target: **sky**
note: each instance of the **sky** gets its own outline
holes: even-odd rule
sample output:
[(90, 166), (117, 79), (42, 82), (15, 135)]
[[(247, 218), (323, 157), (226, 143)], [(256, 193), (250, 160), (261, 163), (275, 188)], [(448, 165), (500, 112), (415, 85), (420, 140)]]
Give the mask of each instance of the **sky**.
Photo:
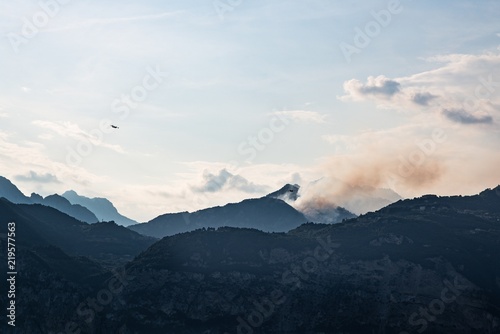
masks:
[[(109, 198), (123, 214), (142, 222), (167, 212), (190, 211), (264, 195), (290, 182), (308, 188), (320, 179), (325, 186), (337, 179), (353, 187), (390, 188), (405, 198), (430, 193), (442, 195), (477, 193), (500, 184), (500, 20), (500, 2), (491, 0), (398, 1), (266, 0), (79, 1), (75, 0), (0, 1), (0, 174), (14, 182), (26, 195), (35, 192), (45, 196), (72, 189), (85, 196)], [(338, 197), (324, 186), (318, 189), (327, 197)]]

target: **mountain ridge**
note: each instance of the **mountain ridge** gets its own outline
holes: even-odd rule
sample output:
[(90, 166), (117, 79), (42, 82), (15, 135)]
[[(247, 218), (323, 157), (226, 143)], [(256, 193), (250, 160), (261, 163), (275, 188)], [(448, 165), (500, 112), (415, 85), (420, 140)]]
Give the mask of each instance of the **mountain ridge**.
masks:
[[(399, 201), (379, 210), (336, 224), (304, 224), (286, 233), (267, 233), (252, 229), (222, 227), (217, 229), (203, 229), (166, 237), (154, 244), (126, 266), (139, 282), (152, 283), (131, 285), (124, 295), (128, 307), (137, 311), (132, 315), (118, 308), (112, 315), (117, 324), (126, 321), (131, 330), (152, 333), (168, 328), (178, 333), (212, 332), (327, 333), (369, 333), (376, 327), (388, 334), (417, 331), (425, 327), (429, 333), (454, 333), (465, 334), (484, 332), (494, 333), (500, 331), (500, 266), (496, 258), (500, 250), (500, 187), (471, 196), (427, 196)], [(429, 322), (419, 310), (435, 310), (440, 300), (444, 306)], [(453, 301), (442, 302), (443, 290)], [(186, 307), (186, 300), (196, 307)]]
[[(94, 320), (89, 323), (74, 317), (75, 310), (90, 297), (99, 295), (111, 277), (109, 262), (103, 257), (96, 263), (77, 256), (82, 254), (70, 249), (79, 243), (66, 241), (59, 245), (73, 255), (52, 245), (55, 232), (87, 233), (90, 238), (88, 257), (102, 242), (109, 243), (115, 237), (132, 232), (113, 223), (84, 224), (54, 209), (40, 205), (15, 204), (0, 198), (0, 226), (5, 229), (6, 223), (14, 220), (19, 231), (21, 265), (19, 290), (20, 334), (44, 333), (63, 327), (66, 321), (76, 321), (84, 333), (163, 333), (167, 331), (183, 334), (206, 333), (371, 333), (374, 328), (387, 334), (412, 333), (425, 328), (428, 333), (497, 333), (500, 329), (500, 266), (497, 259), (500, 248), (500, 186), (469, 196), (440, 196), (430, 195), (398, 201), (378, 210), (335, 224), (304, 223), (287, 232), (265, 232), (251, 228), (227, 227), (205, 227), (163, 238), (145, 247), (133, 259), (129, 257), (118, 271), (128, 281), (103, 312), (96, 312)], [(59, 301), (45, 310), (47, 298)], [(4, 247), (5, 239), (0, 232), (0, 245)], [(4, 302), (6, 294), (0, 294), (0, 301)], [(267, 197), (270, 202), (279, 200)], [(184, 213), (177, 213), (179, 220)]]
[(3, 197), (16, 204), (40, 204), (54, 208), (71, 216), (83, 222), (92, 223), (99, 221), (95, 215), (86, 207), (79, 205), (71, 204), (68, 200), (61, 196), (56, 194), (47, 196), (45, 198), (38, 194), (34, 193), (29, 197), (20, 191), (18, 187), (5, 177), (0, 176), (0, 197)]
[(286, 231), (307, 221), (304, 215), (283, 201), (275, 198), (265, 197), (261, 198), (244, 200), (238, 203), (230, 203), (225, 205), (199, 210), (191, 213), (187, 212), (161, 215), (146, 223), (130, 226), (128, 228), (139, 233), (159, 238), (173, 234), (191, 231), (201, 227), (210, 228), (226, 226), (250, 228), (256, 228), (265, 231)]
[(85, 256), (109, 264), (115, 261), (115, 265), (128, 261), (155, 242), (155, 238), (144, 236), (112, 222), (101, 222), (90, 224), (80, 221), (54, 208), (39, 204), (15, 204), (2, 197), (0, 201), (0, 224), (5, 225), (9, 222), (15, 222), (19, 233), (17, 242), (27, 248), (33, 245), (45, 246), (50, 245), (56, 246), (71, 256)]
[(63, 193), (62, 196), (71, 202), (71, 203), (81, 205), (90, 209), (100, 220), (104, 220), (108, 221), (113, 220), (118, 224), (123, 226), (127, 226), (131, 225), (138, 224), (138, 222), (134, 220), (124, 216), (120, 214), (112, 202), (105, 198), (91, 198), (80, 195), (76, 192), (72, 190), (70, 190)]
[(120, 214), (112, 202), (105, 198), (89, 198), (84, 196), (78, 195), (75, 191), (71, 190), (67, 191), (61, 195), (55, 194), (44, 197), (34, 192), (29, 197), (22, 193), (16, 185), (7, 178), (0, 176), (0, 198), (3, 197), (14, 203), (21, 204), (40, 204), (52, 207), (73, 217), (81, 221), (88, 223), (95, 223), (101, 221), (115, 221), (117, 224), (125, 226), (138, 224), (138, 222)]

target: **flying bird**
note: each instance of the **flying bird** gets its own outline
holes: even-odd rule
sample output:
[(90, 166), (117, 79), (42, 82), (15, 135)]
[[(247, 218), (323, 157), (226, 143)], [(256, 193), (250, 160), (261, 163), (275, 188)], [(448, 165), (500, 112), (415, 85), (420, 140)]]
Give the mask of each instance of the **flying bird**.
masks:
[(115, 129), (119, 129), (119, 127), (115, 125), (111, 125), (111, 127)]

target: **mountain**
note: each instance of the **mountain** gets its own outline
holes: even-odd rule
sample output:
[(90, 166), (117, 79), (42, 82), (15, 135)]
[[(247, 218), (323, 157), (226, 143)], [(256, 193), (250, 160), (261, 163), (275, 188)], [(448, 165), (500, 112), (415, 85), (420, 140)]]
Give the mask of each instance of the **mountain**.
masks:
[(159, 238), (193, 230), (201, 227), (212, 228), (225, 226), (255, 228), (263, 231), (276, 232), (280, 232), (287, 231), (298, 226), (307, 221), (304, 215), (283, 201), (279, 199), (268, 197), (245, 200), (239, 203), (228, 204), (224, 206), (210, 208), (191, 213), (188, 212), (162, 215), (146, 223), (129, 226), (129, 229), (145, 235)]
[(340, 200), (338, 204), (356, 214), (362, 214), (368, 212), (377, 210), (393, 203), (403, 198), (391, 189), (378, 188), (358, 186), (359, 187), (348, 187), (346, 191), (349, 195)]
[[(55, 236), (51, 234), (61, 226), (48, 226), (58, 221), (58, 216), (65, 217), (66, 223), (81, 227), (83, 223), (61, 213), (54, 213), (55, 209), (39, 205), (39, 209), (36, 213), (44, 216), (46, 211), (51, 213), (45, 222), (40, 221), (18, 205), (1, 198), (0, 203), (0, 247), (2, 254), (6, 255), (0, 263), (0, 270), (5, 273), (15, 271), (15, 298), (8, 300), (8, 291), (13, 291), (13, 285), (2, 284), (0, 295), (0, 305), (6, 309), (11, 306), (11, 301), (15, 300), (16, 327), (12, 327), (6, 324), (10, 319), (0, 322), (0, 333), (50, 333), (62, 326), (76, 314), (77, 307), (88, 298), (103, 288), (103, 282), (107, 282), (111, 274), (102, 264), (83, 256), (71, 255), (51, 243), (55, 238), (66, 237), (64, 247), (72, 242), (80, 242), (75, 237), (65, 233)], [(9, 247), (9, 257), (16, 257), (9, 264), (16, 268), (8, 268), (7, 256), (6, 252)], [(85, 250), (76, 253), (86, 254)], [(7, 223), (16, 223), (13, 227)], [(116, 248), (109, 251), (116, 253)], [(10, 274), (4, 279), (14, 276)], [(94, 236), (97, 241), (101, 238)], [(89, 244), (87, 248), (92, 249)]]
[(304, 203), (297, 205), (297, 201), (300, 197), (300, 186), (296, 184), (295, 185), (287, 184), (285, 186), (278, 190), (265, 196), (267, 197), (280, 199), (288, 203), (293, 206), (305, 216), (308, 221), (318, 223), (323, 223), (330, 224), (342, 222), (344, 220), (354, 218), (357, 216), (344, 208), (330, 202), (317, 199), (307, 202), (304, 206)]
[(327, 199), (329, 204), (330, 203), (343, 208), (357, 215), (376, 211), (403, 198), (391, 189), (380, 188), (364, 185), (351, 184), (330, 176), (319, 179), (308, 184), (300, 190), (299, 197), (306, 198), (306, 201), (316, 197)]
[(25, 196), (10, 180), (0, 176), (0, 198), (3, 197), (16, 204), (40, 204), (52, 207), (73, 217), (83, 222), (92, 223), (99, 221), (95, 215), (88, 209), (80, 205), (73, 205), (66, 199), (58, 195), (51, 195), (44, 198), (40, 195), (33, 192), (30, 197)]
[(65, 198), (61, 196), (56, 194), (48, 196), (44, 198), (41, 196), (36, 194), (32, 194), (30, 198), (33, 204), (40, 204), (52, 207), (66, 214), (79, 220), (90, 224), (95, 223), (99, 221), (95, 214), (85, 207), (77, 204), (72, 204)]
[(115, 331), (125, 324), (130, 333), (352, 333), (469, 333), (500, 333), (500, 265), (498, 261), (500, 248), (500, 186), (475, 196), (453, 197), (426, 196), (410, 200), (401, 200), (382, 209), (338, 224), (305, 224), (287, 233), (267, 233), (252, 229), (223, 227), (218, 229), (203, 229), (167, 237), (157, 242), (127, 265), (125, 270), (136, 279), (123, 290), (120, 302), (115, 302), (100, 324), (110, 331)]
[[(10, 301), (15, 300), (16, 328), (6, 324), (10, 319), (6, 316), (0, 324), (0, 333), (33, 334), (51, 333), (56, 329), (62, 329), (56, 333), (63, 332), (65, 323), (75, 315), (78, 305), (101, 289), (102, 282), (109, 278), (110, 274), (98, 264), (85, 258), (69, 256), (57, 247), (48, 245), (27, 248), (17, 246), (16, 251), (16, 267), (17, 275), (15, 275), (15, 299), (7, 299), (8, 294), (7, 285), (2, 283), (0, 298), (0, 304), (5, 310), (10, 306)], [(0, 235), (0, 246), (2, 250), (7, 249), (7, 238)], [(0, 270), (5, 273), (9, 272), (6, 260), (0, 264)], [(0, 231), (5, 232), (3, 224)], [(12, 277), (5, 275), (6, 279)]]
[(11, 181), (4, 177), (0, 176), (0, 198), (3, 197), (16, 204), (40, 204), (52, 207), (73, 217), (83, 222), (90, 223), (94, 223), (100, 221), (115, 221), (118, 225), (126, 226), (138, 224), (138, 222), (121, 215), (110, 201), (104, 198), (89, 198), (79, 195), (74, 191), (67, 191), (61, 196), (56, 194), (48, 196), (44, 198), (38, 194), (32, 193), (30, 197), (25, 196)]
[(350, 219), (357, 217), (357, 216), (346, 209), (345, 208), (328, 203), (323, 203), (320, 202), (316, 203), (310, 203), (306, 206), (302, 207), (300, 211), (304, 214), (308, 221), (323, 224), (332, 224), (339, 223), (345, 220)]
[[(450, 333), (467, 334), (500, 332), (500, 186), (473, 196), (427, 196), (398, 201), (386, 207), (337, 224), (303, 224), (287, 232), (271, 233), (249, 228), (229, 227), (205, 228), (169, 236), (146, 246), (122, 267), (104, 255), (122, 254), (145, 238), (113, 223), (85, 224), (52, 208), (40, 205), (14, 204), (0, 198), (0, 249), (7, 249), (7, 222), (16, 222), (16, 255), (17, 259), (16, 300), (16, 328), (9, 328), (4, 321), (0, 323), (1, 333), (31, 334), (48, 333), (190, 333), (383, 333), (390, 334), (413, 333)], [(0, 294), (0, 306), (7, 308), (7, 286), (3, 285)], [(256, 203), (284, 202), (272, 197)], [(7, 272), (7, 261), (1, 261), (0, 270)], [(224, 214), (234, 213), (231, 206)], [(216, 214), (223, 208), (212, 208)]]
[(287, 184), (280, 189), (265, 196), (267, 197), (281, 199), (285, 201), (296, 201), (298, 197), (298, 193), (300, 189), (300, 186), (296, 184), (292, 185), (291, 184)]
[(115, 266), (128, 261), (155, 242), (154, 238), (144, 236), (111, 222), (103, 222), (89, 225), (51, 207), (37, 204), (15, 204), (0, 198), (0, 223), (5, 225), (9, 222), (16, 222), (16, 228), (22, 237), (18, 237), (18, 242), (25, 246), (32, 245), (48, 246), (47, 245), (55, 246), (72, 256), (86, 256), (105, 265)]
[(131, 225), (138, 224), (138, 222), (122, 215), (118, 211), (110, 201), (104, 198), (90, 198), (82, 196), (71, 190), (64, 193), (61, 195), (72, 203), (81, 205), (88, 208), (96, 215), (99, 220), (114, 221), (118, 224), (123, 226), (127, 226)]
[(21, 203), (26, 204), (31, 202), (30, 198), (25, 196), (11, 181), (4, 177), (0, 176), (0, 198), (2, 197), (6, 198), (15, 203)]

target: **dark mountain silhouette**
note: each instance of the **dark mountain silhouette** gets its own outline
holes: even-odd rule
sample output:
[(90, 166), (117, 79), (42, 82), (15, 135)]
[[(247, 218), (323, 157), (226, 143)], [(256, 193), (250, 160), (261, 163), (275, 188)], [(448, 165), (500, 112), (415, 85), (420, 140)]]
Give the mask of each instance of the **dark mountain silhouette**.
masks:
[(111, 221), (115, 221), (118, 225), (127, 226), (131, 225), (138, 224), (138, 222), (122, 215), (118, 211), (110, 201), (104, 198), (90, 198), (82, 196), (71, 190), (64, 193), (61, 195), (74, 204), (78, 204), (88, 208), (96, 215), (99, 220)]
[(130, 226), (129, 229), (145, 235), (152, 236), (159, 238), (180, 233), (194, 230), (201, 227), (212, 228), (225, 226), (255, 228), (263, 231), (276, 232), (280, 232), (287, 231), (300, 225), (307, 221), (303, 214), (299, 212), (283, 201), (275, 198), (267, 197), (245, 200), (239, 203), (230, 204), (220, 207), (215, 207), (206, 209), (191, 213), (188, 212), (162, 215), (146, 223)]
[[(4, 199), (0, 199), (0, 247), (6, 250), (6, 222), (16, 221), (18, 236), (19, 279), (18, 284), (18, 322), (15, 333), (60, 333), (74, 325), (84, 333), (385, 333), (498, 333), (500, 329), (500, 266), (498, 259), (500, 248), (500, 186), (477, 195), (442, 197), (429, 195), (409, 200), (401, 200), (382, 209), (336, 224), (303, 224), (287, 232), (270, 233), (248, 228), (228, 227), (208, 227), (167, 237), (153, 244), (118, 270), (126, 284), (96, 309), (91, 320), (76, 311), (88, 301), (103, 300), (112, 278), (109, 260), (95, 254), (123, 254), (124, 244), (136, 244), (142, 236), (111, 223), (85, 224), (51, 208), (40, 205), (16, 205)], [(267, 215), (266, 210), (287, 203), (273, 198), (248, 203), (204, 210), (219, 218), (220, 209), (233, 220), (237, 208), (252, 207)], [(6, 292), (0, 291), (0, 305), (6, 305)], [(0, 330), (9, 333), (3, 321)], [(0, 269), (8, 271), (4, 260)], [(184, 220), (181, 213), (173, 216)], [(82, 254), (98, 261), (81, 257)], [(243, 210), (241, 216), (250, 212)]]
[(10, 180), (0, 176), (0, 197), (3, 197), (16, 204), (40, 204), (49, 206), (67, 214), (83, 222), (92, 223), (99, 221), (95, 215), (88, 209), (80, 205), (73, 205), (66, 199), (58, 195), (51, 195), (44, 198), (40, 195), (33, 192), (30, 197), (25, 196)]
[(127, 271), (135, 277), (135, 284), (128, 285), (123, 294), (123, 304), (115, 303), (104, 321), (106, 327), (115, 330), (125, 323), (131, 332), (148, 333), (174, 332), (180, 333), (373, 333), (374, 328), (379, 333), (498, 333), (500, 329), (500, 265), (498, 261), (500, 233), (500, 186), (475, 196), (449, 197), (426, 196), (411, 200), (402, 200), (378, 211), (338, 224), (305, 224), (287, 233), (266, 233), (252, 229), (231, 228), (203, 229), (164, 238), (127, 265)]
[(127, 226), (139, 223), (120, 214), (110, 201), (104, 198), (89, 198), (79, 195), (73, 191), (66, 191), (62, 196), (55, 194), (43, 198), (40, 194), (32, 193), (30, 197), (25, 196), (10, 180), (0, 176), (0, 197), (4, 197), (10, 201), (17, 204), (40, 204), (52, 207), (73, 217), (83, 222), (90, 223), (95, 223), (99, 221), (115, 221), (118, 225)]
[[(74, 236), (65, 233), (55, 236), (50, 234), (59, 227), (50, 228), (50, 222), (39, 221), (19, 205), (12, 203), (4, 198), (0, 198), (0, 247), (2, 255), (12, 245), (7, 242), (14, 242), (15, 250), (16, 290), (15, 294), (16, 306), (16, 327), (8, 326), (5, 320), (0, 323), (0, 333), (49, 333), (63, 325), (75, 315), (77, 306), (101, 288), (103, 284), (111, 275), (101, 264), (82, 256), (70, 255), (58, 247), (51, 244), (55, 237), (64, 237), (62, 247), (75, 240)], [(6, 309), (8, 305), (6, 285), (2, 284), (0, 296), (0, 305)], [(43, 210), (52, 212), (47, 220), (57, 220), (58, 214), (53, 214), (54, 209), (39, 205), (35, 205), (41, 209), (36, 213), (41, 215)], [(59, 212), (60, 217), (64, 217), (69, 223), (79, 227), (85, 224)], [(5, 273), (13, 271), (7, 265), (7, 255), (1, 260), (0, 269)], [(9, 240), (7, 224), (15, 221), (15, 235)], [(86, 250), (80, 250), (75, 253), (87, 254)], [(91, 249), (91, 244), (85, 247)], [(111, 252), (120, 253), (112, 249)]]
[(0, 203), (1, 224), (6, 224), (11, 221), (15, 222), (22, 236), (18, 238), (20, 243), (26, 245), (39, 245), (43, 246), (50, 245), (58, 247), (68, 254), (75, 256), (85, 256), (107, 264), (117, 264), (126, 262), (155, 242), (154, 238), (144, 236), (117, 225), (113, 222), (105, 222), (93, 224), (87, 224), (76, 219), (51, 207), (37, 204), (15, 204), (1, 198)]
[[(98, 264), (84, 257), (71, 257), (56, 247), (48, 245), (25, 248), (21, 246), (17, 247), (16, 255), (17, 259), (16, 264), (16, 327), (7, 326), (6, 316), (0, 323), (0, 333), (38, 334), (49, 333), (58, 329), (57, 333), (64, 332), (64, 327), (69, 320), (75, 317), (78, 304), (83, 302), (99, 290), (110, 274)], [(7, 310), (7, 292), (2, 284), (0, 299), (0, 305)], [(1, 235), (0, 240), (0, 247), (7, 250), (7, 240)], [(2, 261), (0, 268), (4, 273), (8, 272), (7, 261)], [(5, 232), (3, 223), (0, 231)]]

